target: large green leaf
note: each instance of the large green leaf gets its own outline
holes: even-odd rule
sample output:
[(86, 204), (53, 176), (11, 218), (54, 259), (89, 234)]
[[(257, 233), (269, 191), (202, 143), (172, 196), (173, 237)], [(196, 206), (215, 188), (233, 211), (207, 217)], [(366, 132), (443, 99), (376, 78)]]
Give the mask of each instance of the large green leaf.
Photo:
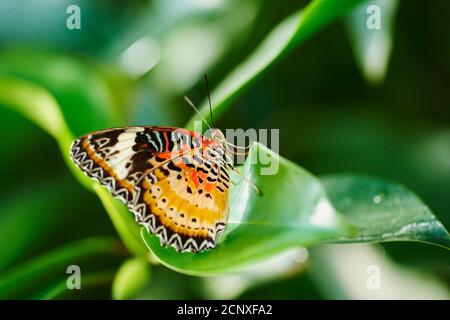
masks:
[[(336, 19), (349, 11), (358, 4), (365, 0), (315, 0), (302, 10), (295, 12), (280, 23), (273, 29), (247, 59), (235, 68), (218, 86), (211, 94), (211, 98), (213, 102), (213, 109), (216, 117), (247, 87), (256, 79), (260, 76), (271, 66), (294, 48), (301, 44), (312, 35)], [(200, 115), (206, 117), (209, 112), (208, 104), (205, 100), (200, 109), (200, 114), (193, 117), (186, 126), (192, 129), (194, 126), (194, 121), (200, 119)]]
[[(163, 264), (179, 272), (196, 275), (204, 275), (234, 271), (258, 261), (268, 258), (289, 248), (301, 246), (310, 246), (321, 243), (364, 242), (373, 242), (403, 240), (424, 241), (446, 247), (450, 247), (450, 236), (444, 227), (421, 201), (414, 194), (398, 184), (373, 178), (347, 176), (329, 177), (323, 180), (324, 190), (320, 181), (300, 167), (278, 156), (260, 144), (254, 144), (241, 173), (251, 179), (263, 192), (262, 196), (258, 195), (247, 182), (241, 181), (232, 190), (230, 198), (230, 211), (229, 224), (225, 233), (216, 249), (201, 253), (178, 253), (172, 248), (163, 248), (156, 237), (148, 234), (145, 229), (140, 230), (144, 239), (150, 249)], [(271, 159), (279, 164), (279, 171), (274, 175), (261, 175), (262, 165), (257, 161), (257, 156)]]

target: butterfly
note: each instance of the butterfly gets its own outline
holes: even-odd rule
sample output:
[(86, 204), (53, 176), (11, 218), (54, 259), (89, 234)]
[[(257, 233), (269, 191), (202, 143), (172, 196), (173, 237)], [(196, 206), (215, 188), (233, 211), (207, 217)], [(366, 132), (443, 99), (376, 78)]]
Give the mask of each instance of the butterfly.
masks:
[(223, 133), (218, 129), (209, 130), (205, 135), (189, 130), (173, 127), (151, 126), (134, 126), (108, 129), (89, 133), (73, 141), (70, 150), (71, 159), (86, 175), (98, 181), (110, 191), (113, 196), (121, 200), (135, 216), (136, 222), (146, 227), (150, 233), (158, 236), (162, 246), (171, 246), (181, 252), (198, 252), (215, 247), (220, 236), (225, 229), (229, 210), (228, 199), (231, 180), (227, 171), (234, 169), (232, 157)]

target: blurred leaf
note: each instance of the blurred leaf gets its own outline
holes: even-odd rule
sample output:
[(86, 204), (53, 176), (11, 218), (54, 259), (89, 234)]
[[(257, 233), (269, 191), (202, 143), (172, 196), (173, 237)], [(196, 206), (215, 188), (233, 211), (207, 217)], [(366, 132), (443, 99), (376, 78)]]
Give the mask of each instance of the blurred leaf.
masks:
[[(98, 225), (105, 221), (96, 218), (97, 211), (93, 214), (95, 209), (90, 198), (86, 198), (81, 206), (78, 199), (82, 196), (84, 191), (74, 183), (69, 183), (62, 179), (50, 178), (21, 188), (5, 199), (0, 206), (0, 250), (1, 254), (0, 265), (0, 272), (9, 267), (18, 260), (22, 260), (39, 251), (45, 250), (53, 244), (55, 237), (60, 241), (66, 241), (75, 237), (79, 238), (95, 229), (98, 234), (104, 230)], [(95, 220), (90, 222), (89, 226), (85, 226), (83, 220), (88, 217)], [(64, 208), (64, 219), (61, 219), (61, 208)], [(90, 210), (85, 210), (87, 206)]]
[[(82, 290), (71, 290), (67, 288), (67, 279), (62, 280), (61, 282), (46, 289), (36, 295), (33, 296), (33, 299), (45, 300), (56, 299), (86, 299), (95, 299), (96, 297), (91, 295), (91, 291), (97, 287), (102, 286), (109, 286), (112, 281), (114, 277), (115, 273), (114, 271), (102, 271), (95, 273), (83, 274), (82, 279)], [(102, 298), (106, 297), (103, 294)]]
[[(112, 89), (98, 66), (90, 61), (72, 58), (70, 56), (48, 51), (17, 49), (4, 52), (0, 55), (0, 74), (29, 80), (36, 84), (41, 86), (49, 91), (59, 103), (61, 112), (72, 132), (77, 136), (91, 131), (114, 126), (121, 124), (122, 117), (119, 111), (119, 107), (114, 99), (118, 95)], [(55, 120), (50, 119), (49, 124), (53, 124)]]
[[(211, 94), (211, 98), (213, 102), (213, 109), (216, 117), (253, 81), (278, 60), (294, 48), (305, 41), (309, 37), (364, 0), (314, 0), (307, 7), (291, 15), (274, 28), (270, 33), (245, 61), (235, 68), (218, 86)], [(200, 109), (200, 115), (195, 115), (186, 126), (192, 130), (194, 124), (194, 120), (199, 119), (201, 115), (206, 117), (209, 112), (208, 104), (205, 100)]]
[(347, 220), (358, 228), (359, 232), (354, 236), (339, 238), (334, 242), (372, 242), (402, 240), (410, 240), (430, 243), (450, 248), (450, 235), (442, 224), (419, 198), (405, 187), (399, 184), (372, 177), (345, 175), (325, 176), (322, 181), (329, 198), (337, 210), (343, 214)]
[(318, 300), (326, 298), (318, 289), (316, 284), (306, 272), (301, 273), (296, 275), (288, 275), (282, 278), (273, 280), (269, 282), (260, 284), (250, 288), (239, 296), (237, 299), (242, 300)]
[(0, 274), (0, 299), (25, 298), (35, 291), (39, 291), (42, 286), (58, 279), (67, 279), (67, 275), (66, 271), (68, 266), (73, 264), (81, 266), (88, 261), (93, 261), (97, 263), (105, 256), (121, 256), (120, 243), (114, 240), (103, 238), (90, 238), (71, 243), (49, 252), (41, 255), (21, 265)]
[(272, 282), (299, 274), (305, 266), (308, 258), (308, 250), (304, 248), (295, 248), (283, 252), (270, 258), (255, 264), (248, 268), (239, 271), (239, 273), (220, 276), (205, 277), (201, 278), (201, 284), (197, 286), (205, 298), (214, 299), (235, 299), (243, 293), (257, 286), (262, 286)]
[[(57, 103), (52, 96), (38, 86), (26, 81), (24, 81), (10, 77), (1, 77), (1, 87), (0, 85), (2, 101), (6, 106), (14, 107), (16, 111), (21, 113), (54, 137), (60, 136), (67, 140), (71, 139), (68, 127), (64, 121), (63, 116), (60, 110), (57, 106)], [(33, 108), (29, 106), (34, 106)]]
[[(399, 0), (374, 0), (360, 6), (351, 13), (347, 21), (349, 32), (357, 62), (368, 82), (375, 84), (382, 82), (385, 77), (389, 61), (393, 40), (393, 27)], [(369, 29), (368, 23), (372, 28), (375, 22), (370, 19), (378, 15), (380, 19), (380, 29)]]
[(60, 106), (48, 92), (40, 87), (26, 81), (12, 78), (0, 77), (0, 105), (5, 105), (17, 111), (27, 118), (35, 123), (54, 137), (57, 141), (65, 161), (74, 174), (78, 181), (91, 190), (94, 189), (100, 198), (112, 220), (116, 229), (130, 252), (140, 255), (145, 255), (147, 251), (139, 238), (139, 230), (131, 213), (108, 193), (105, 188), (100, 187), (97, 183), (85, 176), (73, 163), (70, 159), (69, 153), (70, 145), (73, 140), (73, 135), (68, 127), (60, 110)]
[[(114, 0), (108, 0), (96, 2), (88, 0), (78, 0), (74, 2), (70, 0), (55, 1), (51, 0), (30, 0), (25, 7), (21, 2), (13, 0), (2, 0), (2, 9), (0, 13), (0, 43), (2, 48), (12, 43), (16, 44), (31, 43), (43, 47), (57, 48), (62, 50), (94, 54), (103, 50), (132, 24), (136, 9), (138, 4), (144, 2), (139, 0), (133, 0), (119, 4)], [(79, 5), (81, 12), (81, 29), (73, 30), (66, 27), (66, 21), (69, 16), (66, 9), (73, 4)]]
[(150, 280), (151, 276), (150, 266), (147, 259), (140, 257), (127, 260), (123, 263), (119, 269), (116, 274), (113, 282), (112, 293), (112, 297), (119, 300), (128, 299), (135, 297), (137, 293), (143, 289), (147, 284)]
[(334, 245), (322, 246), (312, 249), (310, 256), (312, 260), (311, 273), (312, 277), (327, 299), (428, 299), (432, 300), (437, 299), (449, 300), (450, 293), (445, 286), (437, 280), (434, 276), (421, 273), (411, 268), (402, 267), (392, 262), (384, 253), (381, 246), (352, 244), (354, 245)]
[[(327, 239), (348, 235), (348, 230), (340, 221), (333, 208), (329, 203), (318, 179), (303, 169), (287, 160), (280, 157), (259, 144), (254, 144), (241, 173), (250, 179), (262, 190), (263, 194), (259, 196), (252, 187), (245, 181), (241, 181), (231, 189), (230, 200), (230, 214), (227, 228), (218, 245), (215, 249), (200, 253), (178, 253), (172, 248), (164, 248), (160, 246), (158, 238), (149, 234), (146, 230), (142, 228), (142, 235), (149, 248), (163, 264), (179, 272), (196, 275), (205, 275), (238, 270), (258, 261), (266, 259), (287, 249), (300, 246), (309, 246)], [(260, 175), (261, 170), (269, 169), (255, 160), (272, 159), (272, 165), (279, 165), (279, 171), (273, 175)]]
[(171, 92), (172, 95), (181, 96), (190, 88), (202, 78), (204, 73), (224, 57), (229, 52), (231, 47), (240, 48), (247, 36), (248, 27), (253, 23), (262, 4), (255, 1), (228, 1), (221, 3), (217, 2), (218, 6), (222, 6), (220, 14), (211, 12), (207, 15), (200, 15), (190, 16), (188, 20), (183, 23), (178, 22), (177, 26), (168, 32), (161, 41), (163, 55), (157, 67), (151, 75), (154, 80), (153, 86), (159, 87), (161, 91)]
[[(34, 151), (38, 149), (47, 149), (47, 147), (52, 147), (49, 142), (48, 135), (35, 126), (30, 126), (28, 121), (13, 111), (0, 107), (0, 143), (2, 146), (3, 150), (10, 150), (18, 145), (27, 145), (27, 148), (15, 148), (15, 152), (7, 155), (5, 151), (0, 158), (0, 167), (7, 168), (16, 169), (20, 166), (24, 166), (20, 159), (26, 159)], [(0, 172), (0, 178), (5, 181), (11, 175), (5, 170)], [(19, 176), (15, 175), (15, 179), (22, 179), (22, 172), (18, 172)], [(11, 189), (11, 185), (0, 187), (4, 190)], [(13, 129), (14, 133), (14, 139), (9, 138)], [(1, 192), (1, 194), (6, 195), (6, 192)]]
[(0, 77), (0, 103), (5, 106), (9, 107), (18, 112), (40, 127), (56, 139), (63, 152), (64, 159), (79, 181), (85, 186), (89, 187), (93, 183), (77, 169), (70, 159), (68, 150), (73, 138), (73, 136), (66, 124), (58, 104), (51, 95), (40, 87), (29, 82), (14, 78), (4, 77)]
[(115, 41), (111, 43), (109, 47), (104, 48), (103, 56), (110, 58), (116, 58), (121, 57), (122, 53), (128, 48), (141, 39), (149, 38), (160, 40), (173, 29), (180, 25), (183, 25), (202, 16), (213, 16), (216, 18), (220, 17), (229, 2), (209, 2), (169, 0), (153, 0), (153, 1), (141, 4), (130, 16), (131, 18), (126, 27), (126, 32), (122, 32)]
[(142, 300), (160, 300), (179, 299), (177, 300), (186, 299), (199, 299), (202, 297), (198, 295), (196, 289), (200, 287), (200, 279), (196, 277), (190, 277), (180, 273), (175, 272), (161, 265), (159, 266), (155, 266), (151, 271), (151, 277), (150, 281), (146, 283), (145, 287), (134, 294), (133, 299)]
[[(55, 200), (53, 197), (46, 197), (45, 194), (51, 194), (56, 189), (61, 187), (58, 185), (50, 185), (40, 184), (39, 189), (26, 193), (22, 191), (19, 199), (2, 203), (0, 207), (0, 212), (3, 212), (0, 216), (0, 252), (2, 252), (0, 262), (0, 270), (1, 272), (19, 257), (34, 244), (32, 240), (42, 233), (43, 230), (51, 229), (51, 225), (45, 225), (48, 222), (56, 222), (56, 217), (61, 213), (50, 208), (54, 205), (57, 206), (62, 206), (67, 199), (62, 197)], [(42, 230), (42, 225), (36, 223), (42, 222), (45, 226)], [(27, 221), (34, 221), (28, 225)], [(22, 229), (23, 232), (18, 232)]]

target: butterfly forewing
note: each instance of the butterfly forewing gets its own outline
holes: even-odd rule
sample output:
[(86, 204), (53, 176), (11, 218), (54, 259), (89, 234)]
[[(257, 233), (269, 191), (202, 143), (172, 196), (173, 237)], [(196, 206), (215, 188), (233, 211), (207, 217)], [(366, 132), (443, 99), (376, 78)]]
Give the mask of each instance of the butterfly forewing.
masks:
[(179, 251), (190, 251), (195, 252), (215, 247), (218, 237), (225, 227), (228, 211), (228, 194), (230, 179), (226, 169), (229, 165), (226, 161), (224, 147), (218, 142), (188, 130), (169, 127), (125, 127), (93, 132), (74, 141), (71, 147), (71, 156), (76, 165), (85, 173), (107, 187), (114, 196), (122, 200), (135, 215), (137, 222), (145, 226), (149, 232), (158, 235), (162, 245), (175, 247)]

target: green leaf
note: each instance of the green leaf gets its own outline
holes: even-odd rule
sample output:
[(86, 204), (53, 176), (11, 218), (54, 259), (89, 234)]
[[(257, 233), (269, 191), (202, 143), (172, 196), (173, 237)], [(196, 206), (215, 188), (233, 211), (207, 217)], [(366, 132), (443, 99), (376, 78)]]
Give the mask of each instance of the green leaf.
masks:
[(25, 297), (32, 292), (38, 291), (43, 285), (47, 285), (49, 280), (62, 279), (67, 278), (66, 270), (68, 266), (73, 264), (80, 265), (89, 260), (100, 260), (102, 256), (121, 256), (120, 244), (116, 240), (101, 238), (92, 238), (82, 240), (66, 245), (37, 257), (7, 271), (0, 275), (0, 299), (10, 298)]
[[(383, 81), (385, 77), (392, 47), (393, 39), (393, 27), (396, 13), (398, 6), (398, 0), (375, 0), (360, 6), (351, 13), (347, 21), (348, 28), (356, 60), (360, 69), (369, 83), (377, 84)], [(372, 17), (376, 17), (378, 11), (372, 11), (371, 9), (377, 10), (377, 6), (379, 8), (380, 28), (369, 29), (368, 22), (371, 27), (374, 27)]]
[(329, 198), (335, 208), (344, 215), (349, 222), (358, 228), (358, 233), (352, 236), (335, 239), (333, 242), (343, 243), (350, 242), (371, 242), (405, 240), (425, 242), (450, 248), (450, 235), (440, 221), (434, 216), (430, 210), (416, 195), (400, 184), (373, 177), (346, 175), (325, 176), (322, 181)]
[[(255, 143), (252, 147), (250, 153), (242, 170), (242, 175), (252, 180), (262, 191), (262, 195), (258, 195), (252, 187), (245, 181), (241, 179), (231, 190), (230, 199), (230, 214), (227, 228), (218, 245), (215, 249), (200, 253), (178, 253), (172, 248), (165, 248), (161, 247), (157, 238), (142, 228), (142, 235), (153, 254), (165, 265), (179, 272), (196, 275), (204, 275), (234, 271), (240, 269), (258, 261), (265, 259), (292, 247), (307, 246), (340, 236), (348, 235), (350, 231), (342, 222), (329, 202), (319, 180), (303, 169), (287, 160), (280, 157), (262, 145)], [(273, 175), (261, 175), (262, 170), (268, 170), (267, 166), (261, 165), (262, 158), (266, 164), (271, 159), (273, 165), (279, 165), (279, 171)]]
[(56, 139), (64, 159), (71, 170), (80, 183), (89, 189), (93, 190), (97, 193), (105, 207), (115, 227), (128, 249), (136, 255), (146, 255), (147, 251), (141, 241), (139, 235), (139, 229), (135, 222), (131, 213), (127, 210), (125, 206), (115, 199), (102, 187), (96, 182), (90, 179), (81, 172), (74, 164), (71, 160), (69, 154), (70, 145), (74, 138), (72, 133), (68, 127), (62, 114), (59, 105), (52, 95), (42, 88), (27, 81), (14, 78), (0, 77), (0, 104), (9, 107), (18, 112), (39, 126)]
[(151, 271), (150, 266), (147, 259), (140, 257), (136, 257), (138, 258), (133, 258), (126, 261), (122, 264), (115, 277), (113, 282), (112, 293), (113, 298), (118, 300), (129, 299), (133, 297), (146, 287), (151, 277)]
[[(296, 12), (285, 19), (270, 32), (262, 42), (245, 61), (236, 67), (218, 86), (211, 94), (211, 98), (213, 102), (213, 110), (216, 117), (247, 87), (265, 71), (277, 61), (290, 51), (302, 43), (315, 33), (333, 21), (347, 12), (356, 5), (365, 0), (315, 0), (302, 10)], [(206, 100), (201, 106), (199, 114), (196, 115), (188, 122), (187, 127), (191, 129), (194, 128), (194, 121), (200, 119), (200, 115), (206, 117), (209, 112), (208, 104)]]

